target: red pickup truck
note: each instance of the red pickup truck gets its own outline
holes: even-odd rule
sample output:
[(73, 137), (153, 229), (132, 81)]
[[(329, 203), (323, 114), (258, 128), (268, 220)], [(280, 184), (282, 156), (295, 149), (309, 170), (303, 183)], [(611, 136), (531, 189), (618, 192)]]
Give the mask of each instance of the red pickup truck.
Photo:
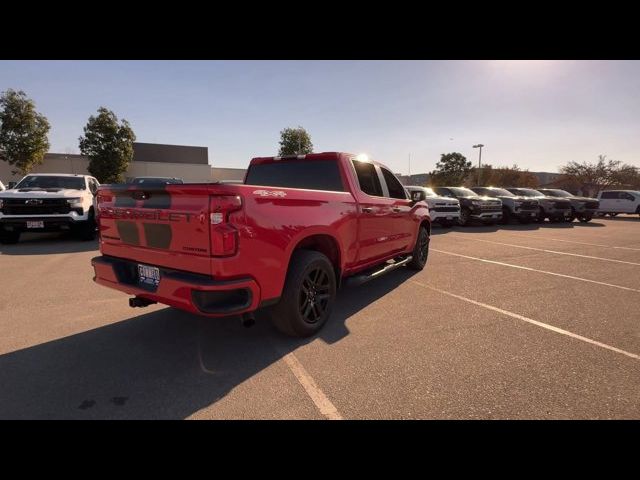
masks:
[(329, 318), (338, 288), (343, 283), (362, 283), (403, 265), (416, 270), (424, 269), (427, 259), (431, 225), (427, 205), (418, 191), (412, 199), (396, 177), (384, 165), (346, 153), (316, 153), (306, 155), (254, 158), (251, 162), (243, 184), (183, 184), (101, 185), (97, 197), (101, 255), (92, 259), (96, 283), (131, 294), (130, 306), (144, 306), (158, 302), (191, 312), (212, 317), (240, 315), (246, 325), (253, 323), (253, 311), (267, 307), (277, 329), (293, 336), (309, 336), (317, 332)]

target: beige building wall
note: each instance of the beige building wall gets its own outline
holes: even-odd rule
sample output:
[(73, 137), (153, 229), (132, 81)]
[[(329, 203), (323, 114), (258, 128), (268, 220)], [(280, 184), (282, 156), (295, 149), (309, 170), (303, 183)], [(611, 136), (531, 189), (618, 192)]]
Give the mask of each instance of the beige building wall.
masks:
[[(246, 170), (242, 169), (213, 167), (209, 165), (159, 162), (145, 162), (135, 161), (130, 163), (129, 167), (125, 175), (126, 177), (145, 176), (180, 177), (186, 182), (207, 182), (219, 180), (243, 180)], [(52, 154), (47, 156), (43, 164), (34, 168), (32, 173), (67, 173), (88, 175), (88, 160), (79, 156)], [(5, 185), (11, 181), (18, 181), (23, 177), (11, 174), (12, 167), (4, 161), (0, 161), (0, 179)]]
[(243, 181), (247, 169), (225, 168), (211, 167), (211, 176), (212, 180), (217, 181), (232, 180)]
[[(56, 156), (52, 158), (47, 157), (42, 165), (36, 166), (31, 173), (68, 173), (88, 175), (87, 167), (88, 165), (88, 160), (74, 156), (64, 157), (66, 156)], [(10, 181), (18, 181), (23, 177), (19, 174), (15, 175), (10, 174), (13, 167), (4, 161), (0, 161), (0, 179), (5, 185)]]

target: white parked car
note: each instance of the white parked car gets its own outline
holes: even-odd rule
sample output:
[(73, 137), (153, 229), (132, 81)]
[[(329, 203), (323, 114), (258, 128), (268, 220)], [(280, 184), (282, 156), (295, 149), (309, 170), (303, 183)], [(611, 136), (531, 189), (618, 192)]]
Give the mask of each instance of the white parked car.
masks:
[(13, 189), (0, 192), (0, 243), (17, 243), (22, 232), (72, 231), (85, 240), (95, 239), (96, 229), (94, 197), (100, 184), (95, 178), (84, 175), (62, 174), (32, 174), (25, 176)]
[(599, 193), (597, 197), (599, 201), (599, 207), (598, 214), (603, 215), (609, 214), (612, 217), (620, 213), (635, 214), (633, 213), (640, 214), (640, 191), (628, 190), (604, 190)]
[(425, 201), (429, 208), (429, 213), (433, 223), (438, 223), (444, 227), (450, 227), (459, 223), (460, 213), (460, 204), (458, 200), (454, 198), (444, 197), (437, 195), (430, 187), (412, 186), (406, 186), (405, 188), (410, 194), (414, 191), (424, 191), (425, 195)]

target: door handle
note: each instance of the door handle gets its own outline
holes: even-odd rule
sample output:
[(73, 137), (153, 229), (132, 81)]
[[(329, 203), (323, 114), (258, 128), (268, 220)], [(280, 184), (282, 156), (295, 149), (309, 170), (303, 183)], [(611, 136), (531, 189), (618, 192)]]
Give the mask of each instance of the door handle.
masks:
[(373, 211), (373, 209), (369, 207), (363, 207), (362, 210), (363, 213), (372, 213)]
[(392, 210), (397, 213), (401, 211), (401, 208), (399, 207), (393, 207)]

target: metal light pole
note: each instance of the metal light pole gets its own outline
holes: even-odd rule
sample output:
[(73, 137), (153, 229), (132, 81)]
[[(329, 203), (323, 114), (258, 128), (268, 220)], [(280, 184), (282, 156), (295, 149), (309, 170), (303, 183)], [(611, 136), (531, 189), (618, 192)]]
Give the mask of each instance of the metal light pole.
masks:
[(482, 148), (485, 146), (482, 144), (477, 144), (472, 146), (474, 147), (472, 148), (479, 148), (479, 162), (478, 173), (477, 186), (480, 186), (481, 166), (481, 158)]

